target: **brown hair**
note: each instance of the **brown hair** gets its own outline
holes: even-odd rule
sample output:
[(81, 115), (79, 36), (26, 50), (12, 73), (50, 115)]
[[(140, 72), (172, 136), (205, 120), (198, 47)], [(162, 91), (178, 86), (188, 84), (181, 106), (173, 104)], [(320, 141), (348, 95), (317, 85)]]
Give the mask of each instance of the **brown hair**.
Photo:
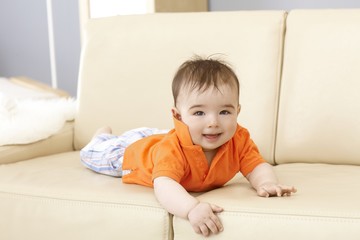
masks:
[(187, 86), (192, 90), (196, 89), (203, 92), (210, 88), (210, 87), (214, 87), (219, 90), (219, 85), (224, 84), (230, 85), (236, 89), (239, 96), (239, 83), (238, 79), (236, 75), (230, 66), (224, 61), (217, 59), (213, 59), (209, 58), (205, 59), (198, 56), (195, 56), (194, 58), (185, 62), (180, 66), (175, 75), (173, 79), (172, 86), (172, 90), (174, 101), (174, 106), (176, 106), (177, 98), (181, 89)]

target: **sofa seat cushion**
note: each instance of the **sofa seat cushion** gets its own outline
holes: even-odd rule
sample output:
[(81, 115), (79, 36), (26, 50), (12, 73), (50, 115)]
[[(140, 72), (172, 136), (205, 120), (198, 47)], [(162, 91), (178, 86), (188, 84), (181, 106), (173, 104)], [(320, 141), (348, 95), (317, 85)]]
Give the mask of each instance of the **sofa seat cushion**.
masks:
[(122, 236), (126, 239), (142, 239), (146, 236), (150, 239), (166, 239), (170, 238), (170, 216), (158, 203), (154, 196), (152, 189), (140, 186), (123, 184), (121, 179), (97, 174), (83, 167), (79, 161), (79, 152), (69, 152), (6, 165), (0, 165), (0, 239), (58, 239), (118, 239)]
[[(233, 181), (225, 187), (200, 195), (199, 200), (219, 205), (226, 210), (219, 215), (224, 226), (224, 231), (211, 239), (230, 239), (238, 234), (243, 239), (290, 239), (294, 240), (313, 239), (335, 240), (340, 239), (359, 239), (360, 233), (360, 193), (356, 190), (360, 189), (360, 166), (354, 166), (317, 164), (300, 164), (287, 164), (276, 166), (275, 169), (280, 181), (296, 186), (299, 191), (292, 196), (280, 198), (262, 198), (257, 196), (255, 192), (244, 178)], [(196, 235), (187, 221), (174, 217), (174, 239), (202, 239), (201, 235)]]

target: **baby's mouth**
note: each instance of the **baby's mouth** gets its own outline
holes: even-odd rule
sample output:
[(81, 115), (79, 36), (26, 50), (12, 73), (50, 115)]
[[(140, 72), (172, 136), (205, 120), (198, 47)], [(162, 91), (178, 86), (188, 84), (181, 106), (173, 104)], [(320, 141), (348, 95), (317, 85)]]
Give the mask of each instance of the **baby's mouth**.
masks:
[(214, 140), (218, 139), (221, 134), (222, 133), (217, 133), (219, 134), (203, 134), (204, 137), (209, 140)]

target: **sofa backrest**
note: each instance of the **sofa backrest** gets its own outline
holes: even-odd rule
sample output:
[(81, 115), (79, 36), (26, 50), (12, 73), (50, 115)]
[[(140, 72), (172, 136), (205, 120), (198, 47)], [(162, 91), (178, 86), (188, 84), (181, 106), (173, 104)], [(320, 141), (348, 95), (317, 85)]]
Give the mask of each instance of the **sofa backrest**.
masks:
[(238, 12), (177, 13), (130, 16), (121, 16), (90, 20), (88, 24), (80, 64), (78, 100), (79, 107), (75, 123), (75, 148), (80, 149), (89, 141), (96, 129), (104, 125), (110, 125), (117, 135), (127, 130), (143, 126), (161, 128), (173, 128), (171, 109), (173, 102), (171, 91), (171, 83), (174, 73), (181, 64), (195, 54), (206, 57), (214, 54), (232, 65), (240, 80), (242, 110), (239, 116), (239, 122), (250, 130), (253, 138), (259, 147), (263, 155), (269, 162), (273, 162), (276, 117), (277, 113), (277, 98), (280, 78), (285, 11), (244, 11)]
[(275, 159), (277, 163), (311, 162), (318, 163), (351, 164), (360, 164), (360, 9), (355, 10), (301, 10), (291, 11), (287, 17), (283, 71), (281, 86), (278, 128), (276, 144), (276, 155)]

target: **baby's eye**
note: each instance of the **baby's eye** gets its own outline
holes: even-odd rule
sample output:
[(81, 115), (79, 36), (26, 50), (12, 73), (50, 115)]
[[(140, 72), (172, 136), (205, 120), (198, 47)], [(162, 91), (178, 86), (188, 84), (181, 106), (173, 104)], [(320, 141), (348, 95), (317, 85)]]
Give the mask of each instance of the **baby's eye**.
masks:
[(201, 111), (198, 111), (193, 114), (196, 116), (203, 116), (205, 113)]
[(220, 115), (228, 115), (232, 113), (226, 110), (224, 110), (220, 112)]

